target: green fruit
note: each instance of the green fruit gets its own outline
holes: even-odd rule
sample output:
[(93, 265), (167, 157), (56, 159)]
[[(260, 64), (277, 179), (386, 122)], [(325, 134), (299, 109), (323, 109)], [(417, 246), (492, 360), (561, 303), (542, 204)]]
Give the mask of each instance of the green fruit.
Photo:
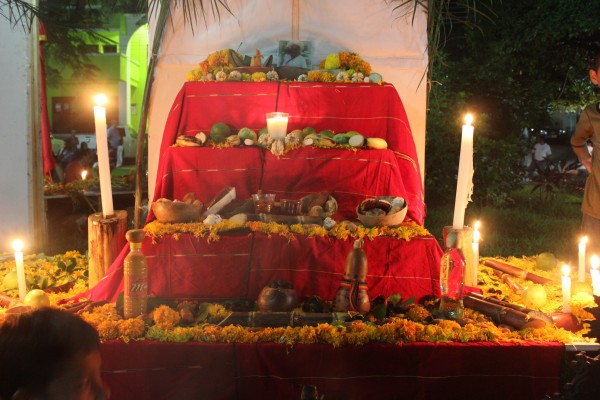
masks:
[(307, 135), (316, 133), (316, 130), (312, 127), (305, 127), (302, 131), (304, 137), (308, 136)]
[(347, 144), (349, 139), (349, 137), (345, 134), (341, 134), (341, 133), (333, 136), (333, 140), (338, 144)]
[(8, 273), (5, 276), (3, 280), (3, 285), (5, 289), (9, 290), (18, 288), (18, 282), (17, 271), (13, 270)]
[(258, 133), (258, 137), (259, 137), (265, 134), (268, 134), (268, 129), (266, 126), (261, 129), (260, 130)]
[(34, 289), (30, 291), (30, 292), (26, 294), (24, 301), (24, 305), (34, 308), (50, 307), (50, 303), (49, 296), (42, 290), (38, 289)]
[(216, 143), (225, 143), (227, 137), (231, 135), (231, 131), (230, 127), (226, 124), (222, 122), (218, 122), (213, 125), (210, 130), (210, 136), (212, 141)]
[(550, 271), (556, 268), (557, 262), (557, 261), (553, 253), (546, 252), (539, 254), (536, 258), (536, 267), (539, 269), (546, 271)]
[(547, 299), (547, 295), (544, 286), (537, 284), (535, 284), (530, 286), (523, 292), (522, 297), (524, 304), (529, 307), (533, 308), (538, 309), (542, 307), (546, 304)]
[(257, 140), (257, 136), (256, 132), (249, 128), (245, 127), (239, 130), (237, 137), (243, 142), (246, 139), (250, 139), (254, 141), (255, 143)]
[(324, 67), (326, 69), (335, 69), (340, 68), (340, 61), (339, 54), (337, 53), (334, 53), (327, 55), (325, 60)]
[(319, 132), (320, 137), (321, 136), (325, 136), (326, 137), (333, 138), (335, 134), (333, 131), (329, 130), (323, 130)]
[(350, 137), (360, 134), (359, 132), (355, 131), (350, 131), (345, 134), (349, 137)]

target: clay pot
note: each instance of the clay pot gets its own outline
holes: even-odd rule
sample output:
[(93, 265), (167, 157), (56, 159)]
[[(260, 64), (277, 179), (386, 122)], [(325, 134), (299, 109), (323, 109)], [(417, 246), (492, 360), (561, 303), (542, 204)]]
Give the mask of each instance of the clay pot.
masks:
[(264, 312), (288, 312), (293, 310), (298, 304), (298, 299), (294, 288), (290, 283), (283, 281), (278, 281), (265, 286), (260, 293), (257, 302), (259, 311)]

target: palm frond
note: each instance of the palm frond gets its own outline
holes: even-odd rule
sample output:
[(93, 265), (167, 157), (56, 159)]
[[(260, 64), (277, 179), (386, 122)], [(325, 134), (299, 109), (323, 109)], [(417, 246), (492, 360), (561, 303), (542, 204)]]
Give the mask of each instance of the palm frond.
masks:
[(39, 10), (27, 1), (25, 0), (0, 0), (0, 16), (5, 18), (13, 28), (19, 26), (23, 28), (27, 33), (31, 28), (35, 17), (39, 16)]
[(234, 15), (229, 5), (226, 0), (149, 0), (148, 8), (149, 16), (156, 15), (159, 11), (162, 4), (165, 3), (171, 7), (171, 15), (175, 14), (175, 10), (181, 8), (185, 24), (191, 26), (192, 32), (201, 19), (206, 27), (207, 25), (206, 15), (210, 11), (215, 19), (220, 20), (222, 10)]

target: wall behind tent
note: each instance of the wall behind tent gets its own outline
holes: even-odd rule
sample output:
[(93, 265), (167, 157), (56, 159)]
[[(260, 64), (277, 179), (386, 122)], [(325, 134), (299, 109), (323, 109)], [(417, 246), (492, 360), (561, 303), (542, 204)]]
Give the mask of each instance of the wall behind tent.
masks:
[[(405, 106), (415, 141), (422, 177), (424, 172), (426, 98), (426, 84), (427, 50), (426, 16), (421, 7), (413, 20), (412, 3), (405, 9), (392, 11), (396, 3), (368, 0), (301, 0), (300, 5), (300, 40), (314, 42), (314, 53), (311, 61), (314, 67), (330, 53), (336, 53), (343, 50), (355, 52), (372, 65), (373, 71), (381, 73), (385, 81), (394, 84)], [(258, 48), (265, 57), (272, 55), (274, 60), (278, 60), (277, 49), (279, 40), (291, 40), (292, 1), (274, 0), (227, 0), (233, 15), (222, 10), (220, 21), (216, 20), (207, 8), (206, 25), (202, 19), (193, 27), (185, 23), (180, 9), (176, 10), (167, 26), (160, 51), (150, 108), (148, 133), (149, 139), (149, 196), (154, 193), (160, 145), (166, 119), (174, 98), (185, 81), (185, 73), (194, 68), (211, 53), (220, 49), (231, 48), (245, 55), (253, 55)], [(156, 15), (152, 15), (149, 25), (150, 42), (152, 42), (156, 25)]]
[(0, 251), (12, 250), (12, 241), (17, 238), (23, 240), (26, 247), (24, 252), (31, 251), (34, 232), (33, 226), (32, 173), (31, 145), (30, 140), (31, 124), (30, 120), (31, 108), (29, 100), (30, 90), (29, 37), (20, 27), (12, 28), (5, 18), (0, 17), (0, 72), (0, 87), (2, 91), (0, 98), (0, 155), (0, 204), (2, 213), (0, 227)]

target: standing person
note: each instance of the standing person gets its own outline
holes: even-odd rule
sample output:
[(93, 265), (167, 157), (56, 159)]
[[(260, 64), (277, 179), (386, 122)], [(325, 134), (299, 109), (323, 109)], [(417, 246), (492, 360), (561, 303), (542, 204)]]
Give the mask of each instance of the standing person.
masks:
[(79, 317), (64, 311), (50, 308), (43, 308), (20, 314), (6, 314), (4, 322), (0, 323), (0, 400), (18, 399), (23, 400), (43, 399), (50, 400), (101, 400), (110, 398), (109, 391), (101, 378), (101, 361), (99, 349), (100, 342), (97, 331), (90, 325)]
[[(600, 102), (588, 105), (581, 113), (571, 140), (572, 149), (589, 174), (586, 180), (582, 204), (582, 233), (588, 236), (588, 246), (593, 249), (590, 254), (597, 253), (600, 249), (600, 147)], [(600, 48), (596, 48), (589, 71), (590, 80), (595, 85), (600, 86)], [(587, 145), (588, 140), (593, 144), (591, 155)]]
[(528, 170), (531, 176), (536, 169), (540, 176), (544, 175), (547, 170), (549, 162), (549, 158), (552, 154), (551, 147), (547, 144), (543, 136), (538, 136), (537, 141), (532, 150), (532, 160)]
[(118, 167), (122, 165), (123, 139), (121, 135), (117, 126), (118, 122), (115, 118), (110, 121), (110, 126), (107, 131), (107, 137), (109, 148), (109, 153), (111, 160), (110, 165)]

